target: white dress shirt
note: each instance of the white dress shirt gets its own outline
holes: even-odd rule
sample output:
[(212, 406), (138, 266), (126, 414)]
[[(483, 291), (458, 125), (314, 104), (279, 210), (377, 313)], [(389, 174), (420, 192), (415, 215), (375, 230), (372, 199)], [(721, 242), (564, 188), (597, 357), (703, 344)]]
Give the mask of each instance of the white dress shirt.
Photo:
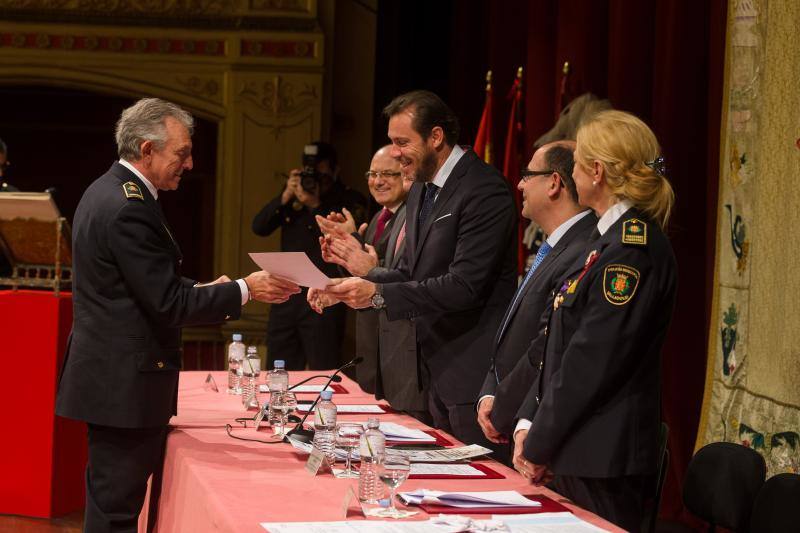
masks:
[(443, 188), (453, 169), (464, 154), (466, 153), (460, 146), (455, 145), (452, 149), (447, 159), (437, 172), (432, 181), (433, 184), (440, 188), (437, 190), (436, 199)]

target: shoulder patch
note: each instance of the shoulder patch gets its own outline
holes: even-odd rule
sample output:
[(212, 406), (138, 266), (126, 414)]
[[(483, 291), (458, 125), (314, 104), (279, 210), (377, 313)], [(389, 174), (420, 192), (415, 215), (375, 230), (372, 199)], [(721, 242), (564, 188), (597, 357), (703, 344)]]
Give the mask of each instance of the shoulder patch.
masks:
[(622, 243), (626, 244), (641, 245), (647, 245), (647, 225), (644, 221), (634, 218), (623, 221), (622, 232)]
[(125, 195), (127, 199), (131, 199), (135, 198), (141, 200), (145, 200), (139, 187), (135, 182), (129, 181), (122, 185)]
[(633, 297), (636, 291), (640, 279), (640, 275), (639, 271), (631, 267), (620, 264), (610, 264), (604, 269), (603, 284), (603, 289), (604, 295), (608, 302), (614, 305), (623, 305), (629, 302)]

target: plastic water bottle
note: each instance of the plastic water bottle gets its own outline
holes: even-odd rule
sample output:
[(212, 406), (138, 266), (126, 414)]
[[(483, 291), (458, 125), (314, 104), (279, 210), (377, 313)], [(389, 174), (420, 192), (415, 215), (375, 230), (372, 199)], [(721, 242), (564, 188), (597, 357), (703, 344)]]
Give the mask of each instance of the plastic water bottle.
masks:
[(258, 389), (257, 379), (260, 374), (260, 358), (257, 352), (256, 346), (248, 346), (246, 356), (242, 363), (242, 402), (246, 409), (252, 407), (260, 408), (257, 397)]
[(332, 401), (333, 391), (322, 391), (320, 394), (321, 400), (317, 405), (315, 410), (314, 425), (314, 434), (313, 445), (325, 454), (329, 465), (332, 467), (335, 461), (335, 437), (337, 413), (336, 405)]
[(358, 489), (358, 497), (363, 502), (375, 504), (384, 497), (384, 486), (378, 475), (378, 465), (383, 459), (385, 451), (385, 435), (379, 430), (379, 422), (377, 418), (369, 418), (368, 423), (368, 429), (361, 435), (359, 448), (360, 462), (360, 471)]
[[(285, 369), (285, 360), (274, 360), (274, 370), (268, 372), (266, 379), (268, 388), (270, 393), (270, 405), (273, 405), (273, 399), (279, 394), (288, 390), (289, 377), (288, 373)], [(282, 416), (282, 412), (270, 408), (269, 415), (269, 420), (270, 424), (275, 425), (280, 423)]]
[(232, 341), (228, 347), (228, 388), (227, 392), (230, 394), (242, 394), (241, 381), (241, 365), (245, 355), (245, 346), (242, 341), (242, 336), (239, 332), (232, 335)]

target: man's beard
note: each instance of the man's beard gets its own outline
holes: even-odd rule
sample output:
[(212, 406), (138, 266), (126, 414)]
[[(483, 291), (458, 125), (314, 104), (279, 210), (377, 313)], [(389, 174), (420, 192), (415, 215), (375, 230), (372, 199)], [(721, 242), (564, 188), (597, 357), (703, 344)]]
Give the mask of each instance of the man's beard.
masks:
[(420, 161), (419, 167), (414, 178), (416, 182), (426, 183), (432, 181), (432, 180), (437, 169), (437, 165), (436, 154), (434, 150), (427, 150)]

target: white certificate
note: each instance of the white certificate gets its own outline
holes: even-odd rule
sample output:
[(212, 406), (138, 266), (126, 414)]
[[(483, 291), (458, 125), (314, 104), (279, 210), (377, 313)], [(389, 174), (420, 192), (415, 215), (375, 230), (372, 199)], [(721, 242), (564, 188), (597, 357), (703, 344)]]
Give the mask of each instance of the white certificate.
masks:
[(301, 286), (322, 289), (331, 284), (331, 279), (318, 269), (304, 252), (271, 252), (269, 253), (248, 253), (252, 260), (263, 270), (291, 281)]

